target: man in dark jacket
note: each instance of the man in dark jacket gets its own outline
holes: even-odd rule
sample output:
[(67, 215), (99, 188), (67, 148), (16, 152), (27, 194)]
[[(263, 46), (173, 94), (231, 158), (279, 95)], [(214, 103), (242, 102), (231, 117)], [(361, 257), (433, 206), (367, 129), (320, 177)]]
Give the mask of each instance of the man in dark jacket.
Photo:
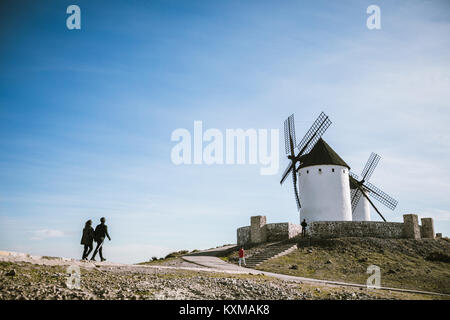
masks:
[(307, 225), (306, 219), (303, 219), (302, 224), (301, 222), (302, 230), (302, 237), (305, 237), (306, 235), (306, 230), (308, 223)]
[(92, 221), (88, 220), (85, 224), (83, 231), (81, 242), (82, 245), (84, 245), (84, 249), (82, 257), (82, 260), (85, 260), (91, 252), (93, 250), (94, 230), (92, 227)]
[(102, 252), (103, 243), (106, 236), (111, 242), (111, 239), (109, 235), (107, 230), (107, 226), (105, 224), (106, 219), (103, 216), (100, 220), (101, 224), (97, 225), (95, 230), (94, 233), (97, 244), (96, 248), (91, 259), (93, 261), (95, 261), (95, 257), (97, 253), (98, 252), (99, 252), (101, 260), (101, 261), (105, 261), (107, 259), (104, 259)]

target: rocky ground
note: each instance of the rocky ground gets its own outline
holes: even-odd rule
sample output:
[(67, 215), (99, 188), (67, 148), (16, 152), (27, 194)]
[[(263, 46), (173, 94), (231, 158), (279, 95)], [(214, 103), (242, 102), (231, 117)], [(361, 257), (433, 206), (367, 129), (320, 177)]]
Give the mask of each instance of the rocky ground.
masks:
[(68, 262), (54, 263), (50, 265), (16, 261), (14, 262), (0, 261), (0, 299), (109, 299), (267, 299), (379, 299), (424, 299), (437, 298), (431, 296), (394, 292), (325, 285), (315, 285), (284, 281), (261, 275), (233, 274), (179, 269), (150, 266), (103, 265), (99, 263), (96, 265), (77, 263), (81, 266), (80, 289), (69, 289), (66, 283), (69, 276), (67, 272)]

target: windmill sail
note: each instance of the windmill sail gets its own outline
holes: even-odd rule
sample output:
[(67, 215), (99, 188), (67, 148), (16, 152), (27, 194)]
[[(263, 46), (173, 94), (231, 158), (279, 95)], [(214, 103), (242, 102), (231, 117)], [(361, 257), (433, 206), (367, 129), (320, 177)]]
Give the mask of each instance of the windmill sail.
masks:
[[(300, 161), (300, 157), (310, 151), (330, 125), (331, 122), (326, 114), (322, 112), (305, 135), (300, 143), (296, 145), (296, 140), (294, 116), (292, 113), (284, 122), (285, 151), (290, 162), (286, 169), (285, 169), (279, 184), (283, 184), (289, 175), (292, 174), (292, 178), (297, 208), (299, 211), (301, 207), (300, 198), (297, 185), (297, 178), (296, 174), (297, 170), (297, 165)], [(295, 152), (295, 146), (300, 151), (296, 156)]]
[(386, 221), (378, 209), (370, 199), (369, 196), (374, 198), (393, 211), (396, 208), (398, 201), (396, 200), (368, 181), (369, 180), (378, 164), (380, 157), (378, 154), (372, 152), (362, 172), (361, 179), (354, 173), (350, 172), (350, 184), (352, 188), (351, 195), (351, 200), (352, 210), (354, 214), (358, 204), (362, 196), (363, 196), (368, 200), (370, 204), (381, 217), (385, 221)]

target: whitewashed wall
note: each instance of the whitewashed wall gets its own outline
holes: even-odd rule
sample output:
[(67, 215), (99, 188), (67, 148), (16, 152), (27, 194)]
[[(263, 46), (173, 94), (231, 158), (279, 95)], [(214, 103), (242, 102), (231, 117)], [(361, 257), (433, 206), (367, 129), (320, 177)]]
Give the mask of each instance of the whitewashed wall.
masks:
[(370, 204), (368, 200), (362, 195), (357, 205), (353, 214), (353, 220), (356, 221), (371, 221), (370, 212)]
[(298, 178), (301, 206), (300, 216), (301, 220), (306, 219), (307, 222), (320, 221), (352, 221), (352, 216), (348, 168), (336, 165), (317, 165), (300, 169)]

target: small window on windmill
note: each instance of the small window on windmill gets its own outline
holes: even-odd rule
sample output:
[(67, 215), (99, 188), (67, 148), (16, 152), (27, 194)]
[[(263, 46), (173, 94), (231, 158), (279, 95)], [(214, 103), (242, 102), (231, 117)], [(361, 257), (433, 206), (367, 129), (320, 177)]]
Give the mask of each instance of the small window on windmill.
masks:
[(332, 168), (332, 172), (335, 172), (335, 170), (336, 169)]
[(345, 173), (345, 169), (343, 169), (343, 173)]
[(307, 170), (307, 174), (309, 174), (309, 170)]
[(320, 167), (318, 170), (319, 174), (323, 173), (322, 172), (322, 169)]

